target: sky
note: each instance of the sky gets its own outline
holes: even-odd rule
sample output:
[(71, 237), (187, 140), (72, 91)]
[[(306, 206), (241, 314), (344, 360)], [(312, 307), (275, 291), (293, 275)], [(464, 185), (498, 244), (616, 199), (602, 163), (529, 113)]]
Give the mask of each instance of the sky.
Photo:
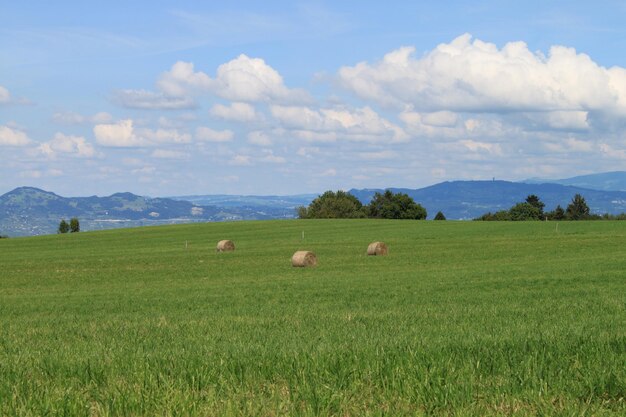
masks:
[(66, 196), (109, 195), (123, 190), (154, 197), (200, 194), (233, 194), (276, 195), (318, 193), (332, 189), (401, 187), (416, 188), (451, 180), (555, 178), (626, 169), (626, 14), (625, 1), (342, 1), (262, 1), (196, 2), (184, 1), (58, 1), (0, 2), (0, 195), (20, 186), (35, 186)]

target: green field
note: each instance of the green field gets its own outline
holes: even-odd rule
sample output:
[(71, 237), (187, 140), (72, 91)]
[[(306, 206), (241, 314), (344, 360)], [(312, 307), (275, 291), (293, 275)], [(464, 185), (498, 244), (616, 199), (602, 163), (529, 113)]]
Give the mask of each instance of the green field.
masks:
[[(0, 240), (0, 416), (235, 416), (314, 415), (355, 416), (399, 415), (485, 416), (499, 415), (626, 416), (626, 222), (560, 222), (494, 222), (443, 222), (360, 220), (298, 220), (181, 225)], [(290, 257), (298, 249), (312, 249), (318, 256), (318, 268), (291, 268)], [(366, 257), (367, 244), (375, 240), (387, 242), (390, 252), (388, 257)], [(232, 239), (238, 247), (234, 253), (217, 254), (214, 247), (219, 239)]]

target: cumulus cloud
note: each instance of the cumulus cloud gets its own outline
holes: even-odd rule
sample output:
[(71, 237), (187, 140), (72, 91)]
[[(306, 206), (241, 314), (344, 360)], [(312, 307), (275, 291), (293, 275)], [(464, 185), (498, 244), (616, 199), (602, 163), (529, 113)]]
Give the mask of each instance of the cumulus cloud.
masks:
[(286, 163), (286, 159), (283, 157), (274, 155), (273, 151), (269, 150), (264, 150), (262, 155), (259, 159), (259, 161), (268, 163), (281, 164)]
[(395, 159), (400, 155), (398, 153), (390, 150), (383, 150), (381, 151), (365, 152), (361, 152), (357, 155), (359, 155), (360, 159), (368, 160), (372, 160)]
[(135, 134), (132, 120), (128, 119), (112, 124), (101, 124), (94, 126), (93, 130), (97, 143), (103, 146), (114, 147), (138, 147), (147, 145), (147, 141), (139, 137)]
[(207, 92), (232, 101), (241, 102), (270, 102), (274, 101), (285, 102), (296, 102), (309, 101), (310, 97), (305, 91), (297, 89), (290, 89), (285, 86), (282, 76), (262, 59), (258, 58), (251, 58), (243, 54), (238, 57), (217, 67), (215, 79), (201, 71), (195, 71), (193, 63), (180, 61), (174, 64), (170, 70), (162, 74), (157, 83), (157, 88), (165, 95), (169, 97), (185, 97), (202, 92)]
[(9, 92), (9, 90), (2, 86), (0, 86), (0, 104), (5, 104), (10, 102), (11, 100), (11, 96)]
[(32, 142), (28, 136), (23, 132), (19, 130), (8, 127), (9, 126), (0, 125), (0, 146), (8, 146), (19, 147), (28, 145)]
[(152, 158), (167, 159), (185, 159), (189, 158), (189, 154), (185, 152), (173, 150), (159, 149), (155, 149), (151, 154)]
[(112, 115), (106, 112), (99, 112), (95, 114), (91, 115), (84, 115), (74, 112), (68, 111), (60, 112), (54, 113), (52, 119), (54, 123), (65, 125), (95, 124), (110, 123), (113, 119)]
[(191, 135), (186, 133), (181, 133), (175, 129), (158, 129), (154, 130), (150, 129), (138, 129), (137, 132), (144, 140), (151, 144), (161, 144), (165, 143), (174, 144), (183, 144), (191, 142)]
[(206, 127), (197, 127), (195, 135), (196, 139), (201, 141), (208, 142), (228, 142), (232, 141), (234, 137), (234, 133), (229, 130), (223, 130), (219, 131)]
[(262, 146), (270, 146), (272, 145), (272, 141), (269, 136), (265, 133), (261, 131), (253, 131), (248, 133), (247, 137), (248, 139), (248, 143), (255, 145)]
[(323, 108), (318, 110), (301, 106), (293, 106), (271, 105), (270, 109), (272, 116), (286, 128), (293, 129), (296, 136), (302, 139), (314, 141), (332, 141), (344, 138), (351, 141), (364, 142), (406, 142), (409, 138), (402, 128), (379, 116), (375, 111), (368, 107), (352, 110), (341, 108)]
[(60, 133), (56, 133), (53, 139), (40, 145), (37, 150), (49, 158), (55, 158), (60, 154), (71, 156), (86, 158), (92, 158), (97, 155), (94, 146), (86, 141), (85, 137), (67, 135)]
[(143, 90), (135, 90), (127, 89), (114, 92), (113, 101), (120, 106), (129, 108), (155, 110), (169, 110), (188, 109), (197, 107), (195, 101), (190, 97), (168, 95), (161, 92), (155, 92)]
[(111, 124), (99, 124), (94, 126), (93, 130), (97, 143), (103, 146), (112, 147), (139, 147), (154, 146), (165, 143), (174, 144), (183, 144), (191, 142), (191, 135), (185, 133), (181, 133), (175, 129), (135, 129), (133, 120), (127, 119)]
[(251, 165), (251, 157), (247, 155), (235, 155), (234, 157), (230, 159), (229, 163), (230, 165), (241, 166)]
[(546, 57), (540, 52), (531, 52), (524, 42), (509, 42), (500, 49), (494, 44), (472, 39), (467, 33), (447, 44), (440, 44), (433, 50), (421, 57), (415, 57), (415, 47), (404, 47), (389, 53), (380, 61), (372, 64), (363, 61), (354, 66), (343, 67), (339, 70), (338, 78), (342, 86), (364, 99), (374, 101), (382, 105), (402, 107), (409, 105), (420, 111), (468, 111), (472, 112), (533, 111), (584, 111), (595, 110), (626, 114), (626, 70), (616, 67), (608, 69), (597, 64), (590, 57), (571, 48), (553, 45)]
[(212, 107), (209, 112), (212, 116), (229, 121), (242, 122), (253, 122), (260, 119), (260, 115), (258, 114), (253, 106), (247, 103), (239, 102), (235, 102), (227, 106), (221, 104), (217, 104)]
[(481, 142), (472, 140), (461, 140), (459, 143), (468, 150), (472, 152), (484, 152), (495, 155), (502, 155), (502, 150), (500, 144), (494, 143)]

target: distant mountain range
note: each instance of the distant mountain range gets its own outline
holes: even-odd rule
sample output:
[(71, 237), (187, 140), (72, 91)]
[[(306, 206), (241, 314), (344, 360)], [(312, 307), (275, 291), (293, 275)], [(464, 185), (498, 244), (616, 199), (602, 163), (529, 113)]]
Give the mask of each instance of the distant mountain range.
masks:
[(287, 203), (272, 205), (262, 205), (246, 204), (244, 200), (239, 204), (220, 207), (211, 205), (202, 205), (170, 198), (152, 198), (139, 196), (131, 193), (117, 193), (107, 197), (76, 197), (66, 198), (50, 192), (30, 187), (21, 187), (0, 196), (0, 235), (23, 236), (55, 233), (61, 219), (79, 218), (82, 230), (92, 230), (150, 225), (197, 222), (237, 220), (257, 220), (295, 217), (295, 206)]
[[(107, 197), (63, 197), (50, 192), (30, 187), (21, 187), (0, 196), (0, 235), (23, 236), (55, 233), (61, 219), (79, 218), (82, 230), (92, 230), (162, 224), (236, 220), (254, 220), (288, 218), (296, 218), (296, 207), (309, 204), (317, 195), (311, 194), (284, 196), (204, 195), (157, 198), (142, 197), (131, 193), (117, 193)], [(541, 178), (522, 182), (494, 181), (459, 181), (445, 182), (419, 189), (389, 188), (394, 192), (406, 193), (426, 208), (430, 220), (440, 210), (449, 219), (473, 219), (485, 213), (506, 209), (523, 200), (530, 194), (536, 194), (546, 205), (546, 210), (551, 210), (560, 204), (564, 209), (576, 193), (583, 194), (592, 212), (617, 214), (626, 212), (626, 172), (609, 172), (577, 177), (546, 183)], [(375, 193), (384, 189), (353, 189), (349, 191), (366, 205)]]
[[(443, 212), (447, 219), (473, 219), (485, 213), (508, 209), (515, 204), (524, 200), (529, 194), (536, 194), (546, 205), (546, 210), (553, 210), (558, 204), (565, 209), (575, 194), (583, 195), (592, 212), (600, 214), (607, 213), (618, 214), (626, 211), (626, 191), (601, 191), (557, 184), (531, 184), (502, 181), (454, 181), (441, 183), (421, 189), (390, 188), (390, 191), (406, 193), (426, 208), (430, 219), (439, 211)], [(370, 201), (375, 192), (384, 191), (379, 189), (353, 189), (349, 191), (365, 204)]]
[(615, 171), (574, 177), (565, 179), (550, 179), (532, 178), (522, 182), (533, 184), (549, 183), (573, 186), (588, 189), (608, 191), (626, 191), (626, 171)]

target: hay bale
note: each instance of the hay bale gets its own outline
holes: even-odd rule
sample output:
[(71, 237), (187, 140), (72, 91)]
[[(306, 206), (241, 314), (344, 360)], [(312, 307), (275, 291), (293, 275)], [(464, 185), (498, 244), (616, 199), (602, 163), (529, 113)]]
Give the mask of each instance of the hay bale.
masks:
[(388, 254), (388, 249), (385, 243), (381, 242), (372, 242), (374, 243), (370, 243), (367, 249), (367, 255), (374, 256), (384, 256)]
[(317, 259), (316, 255), (312, 252), (308, 251), (296, 251), (292, 257), (292, 267), (313, 267), (317, 265)]
[(234, 251), (235, 247), (234, 243), (230, 240), (222, 240), (217, 243), (217, 252), (223, 252)]

